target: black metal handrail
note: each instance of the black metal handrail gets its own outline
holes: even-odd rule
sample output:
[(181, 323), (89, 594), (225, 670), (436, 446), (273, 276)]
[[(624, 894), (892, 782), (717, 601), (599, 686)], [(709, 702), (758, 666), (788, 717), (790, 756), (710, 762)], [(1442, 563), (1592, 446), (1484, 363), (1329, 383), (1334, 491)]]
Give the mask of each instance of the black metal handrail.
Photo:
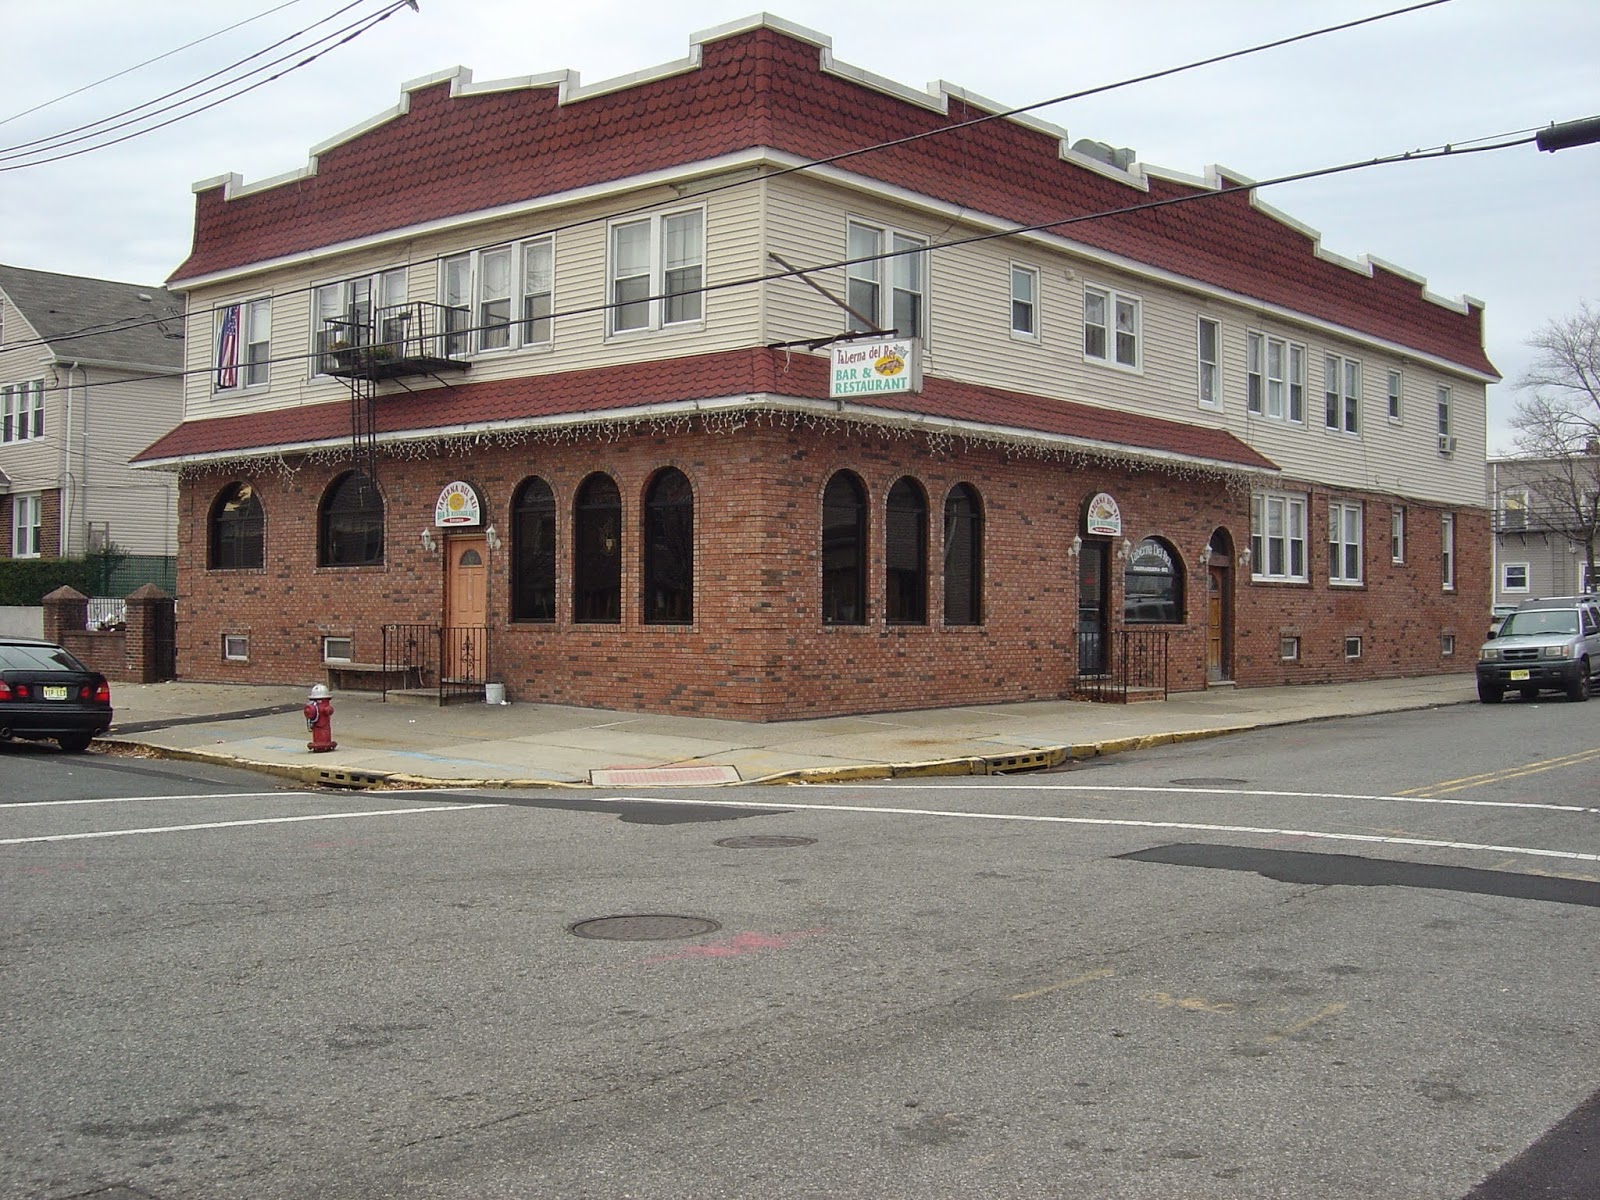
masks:
[(1112, 631), (1104, 637), (1097, 631), (1082, 631), (1079, 635), (1078, 655), (1079, 671), (1073, 690), (1089, 700), (1127, 703), (1132, 693), (1165, 700), (1169, 690), (1169, 631), (1164, 629), (1125, 629)]
[(390, 679), (414, 681), (423, 689), (436, 691), (441, 705), (456, 699), (483, 697), (489, 669), (489, 639), (487, 626), (446, 626), (396, 623), (383, 625), (383, 697), (387, 699)]

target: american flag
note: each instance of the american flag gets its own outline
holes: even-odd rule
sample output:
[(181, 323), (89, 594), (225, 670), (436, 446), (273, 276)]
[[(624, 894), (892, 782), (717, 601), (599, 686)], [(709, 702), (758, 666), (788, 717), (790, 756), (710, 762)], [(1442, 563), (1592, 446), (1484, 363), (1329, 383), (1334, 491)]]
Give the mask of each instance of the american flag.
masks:
[(241, 306), (233, 305), (224, 309), (217, 347), (217, 389), (226, 389), (238, 386), (238, 370)]

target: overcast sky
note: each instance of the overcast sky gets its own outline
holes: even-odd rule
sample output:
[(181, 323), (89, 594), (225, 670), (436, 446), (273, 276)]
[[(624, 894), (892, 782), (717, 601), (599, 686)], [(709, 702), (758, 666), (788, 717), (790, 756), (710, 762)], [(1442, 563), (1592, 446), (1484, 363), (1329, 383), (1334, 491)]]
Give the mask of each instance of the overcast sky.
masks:
[[(143, 0), (138, 4), (93, 0), (2, 0), (7, 49), (0, 121), (0, 262), (135, 282), (161, 283), (188, 253), (195, 181), (235, 171), (251, 181), (302, 167), (310, 147), (395, 104), (402, 83), (460, 64), (482, 81), (572, 68), (590, 83), (685, 56), (692, 34), (757, 11), (745, 0), (587, 0), (563, 5), (520, 0), (421, 0), (311, 63), (230, 102), (146, 135), (56, 162), (33, 165), (14, 148), (114, 114), (207, 76), (350, 6), (320, 33), (382, 10), (388, 0)], [(1600, 114), (1600, 4), (1592, 0), (1453, 0), (1375, 23), (1037, 112), (1078, 137), (1134, 148), (1141, 161), (1194, 174), (1215, 163), (1258, 180), (1410, 150), (1463, 144)], [(1321, 232), (1327, 249), (1351, 257), (1369, 253), (1425, 277), (1436, 293), (1485, 301), (1488, 352), (1510, 384), (1528, 366), (1527, 338), (1544, 323), (1600, 296), (1600, 145), (1542, 154), (1532, 146), (1375, 168), (1263, 190), (1268, 202)], [(1015, 107), (1402, 7), (1401, 0), (1157, 0), (950, 3), (940, 0), (771, 0), (773, 14), (831, 37), (836, 58), (916, 88), (938, 78)], [(1490, 389), (1490, 451), (1508, 451), (1512, 390), (1506, 384)], [(260, 19), (30, 113), (31, 109), (261, 13)]]

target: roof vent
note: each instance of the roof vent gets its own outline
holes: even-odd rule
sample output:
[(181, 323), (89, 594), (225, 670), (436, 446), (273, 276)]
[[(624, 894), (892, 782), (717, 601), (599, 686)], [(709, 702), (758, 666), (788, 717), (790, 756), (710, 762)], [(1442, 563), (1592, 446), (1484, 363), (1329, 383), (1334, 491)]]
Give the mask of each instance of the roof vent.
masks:
[(151, 302), (153, 298), (147, 293), (141, 292), (136, 294), (136, 298), (140, 301), (145, 302)]
[(1088, 139), (1082, 139), (1072, 145), (1072, 151), (1102, 162), (1125, 172), (1136, 160), (1136, 152), (1132, 148), (1114, 147), (1107, 143)]

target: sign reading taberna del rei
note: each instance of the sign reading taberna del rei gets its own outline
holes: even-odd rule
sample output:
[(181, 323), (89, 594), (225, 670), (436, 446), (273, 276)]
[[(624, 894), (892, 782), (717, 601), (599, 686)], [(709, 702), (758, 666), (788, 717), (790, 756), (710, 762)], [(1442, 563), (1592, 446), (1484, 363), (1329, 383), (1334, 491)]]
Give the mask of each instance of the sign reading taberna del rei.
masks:
[(1112, 495), (1102, 492), (1094, 495), (1089, 501), (1085, 510), (1085, 534), (1116, 537), (1122, 534), (1122, 520), (1119, 506)]
[(436, 527), (478, 526), (481, 522), (481, 508), (478, 495), (471, 485), (462, 481), (455, 481), (446, 485), (439, 495), (435, 504), (434, 522)]
[(830, 399), (883, 394), (920, 392), (922, 387), (920, 345), (918, 338), (900, 339), (865, 339), (831, 346)]

